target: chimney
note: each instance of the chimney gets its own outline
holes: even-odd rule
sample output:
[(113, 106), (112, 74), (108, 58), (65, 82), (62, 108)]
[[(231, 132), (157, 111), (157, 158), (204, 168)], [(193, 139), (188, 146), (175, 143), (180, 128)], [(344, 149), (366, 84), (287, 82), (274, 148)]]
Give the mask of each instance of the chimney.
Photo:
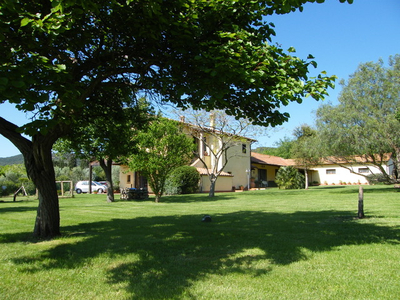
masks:
[(215, 128), (215, 115), (214, 113), (210, 113), (210, 126), (211, 128)]

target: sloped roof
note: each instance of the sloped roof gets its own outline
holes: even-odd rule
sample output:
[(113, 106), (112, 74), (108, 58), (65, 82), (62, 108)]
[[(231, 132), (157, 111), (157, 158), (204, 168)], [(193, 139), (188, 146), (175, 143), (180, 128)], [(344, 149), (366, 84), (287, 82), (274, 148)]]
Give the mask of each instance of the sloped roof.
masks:
[[(283, 166), (294, 166), (299, 167), (299, 164), (293, 159), (285, 159), (280, 157), (262, 154), (251, 152), (251, 163), (257, 163), (266, 165)], [(372, 163), (371, 158), (364, 156), (355, 156), (347, 158), (340, 157), (336, 157), (332, 156), (333, 157), (328, 157), (320, 160), (318, 164), (319, 165), (345, 164), (351, 164), (358, 163), (362, 164), (368, 163)], [(384, 162), (388, 162), (391, 157), (391, 153), (386, 153), (381, 156), (377, 154), (376, 158), (378, 161), (381, 160)]]
[[(201, 175), (208, 175), (207, 169), (205, 168), (198, 168), (200, 167), (196, 168), (197, 170), (200, 174)], [(230, 177), (235, 177), (232, 174), (222, 171), (219, 176)], [(211, 173), (212, 172), (209, 168), (209, 172)]]
[(293, 159), (285, 159), (280, 157), (263, 154), (252, 152), (251, 153), (251, 162), (254, 163), (269, 165), (280, 166), (290, 166), (295, 164)]
[[(336, 157), (332, 156), (321, 160), (320, 163), (321, 165), (328, 164), (336, 164), (367, 163), (373, 163), (373, 160), (368, 156), (362, 156), (342, 157)], [(378, 155), (375, 155), (376, 160), (379, 161), (388, 162), (390, 159), (392, 155), (391, 153), (386, 153), (382, 155), (376, 154)]]

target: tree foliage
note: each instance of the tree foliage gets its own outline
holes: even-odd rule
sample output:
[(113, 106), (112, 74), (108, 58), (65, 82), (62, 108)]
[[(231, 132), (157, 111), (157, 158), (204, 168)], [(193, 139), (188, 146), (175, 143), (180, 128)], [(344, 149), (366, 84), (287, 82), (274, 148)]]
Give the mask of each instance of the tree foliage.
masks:
[[(222, 109), (235, 116), (248, 118), (254, 123), (265, 125), (278, 125), (287, 120), (290, 115), (278, 109), (292, 101), (301, 102), (303, 97), (309, 95), (319, 101), (326, 93), (326, 89), (333, 84), (334, 78), (322, 74), (313, 79), (307, 76), (309, 69), (317, 65), (311, 56), (305, 60), (293, 55), (293, 47), (286, 51), (277, 46), (266, 43), (274, 33), (273, 26), (262, 18), (275, 13), (282, 14), (301, 9), (303, 4), (314, 0), (259, 1), (181, 0), (172, 1), (152, 0), (128, 0), (94, 1), (59, 0), (29, 1), (16, 0), (0, 2), (0, 103), (7, 101), (15, 105), (17, 109), (28, 113), (33, 119), (19, 127), (0, 116), (0, 133), (11, 141), (23, 154), (28, 174), (39, 190), (39, 205), (34, 232), (35, 236), (44, 237), (59, 235), (59, 207), (56, 186), (52, 183), (55, 177), (51, 157), (51, 148), (56, 140), (69, 134), (73, 129), (86, 127), (102, 112), (106, 115), (106, 109), (111, 106), (123, 107), (128, 97), (100, 97), (101, 93), (111, 95), (115, 90), (125, 95), (148, 92), (158, 96), (181, 107), (193, 106), (197, 109)], [(97, 112), (92, 118), (86, 114), (91, 111)]]
[[(335, 106), (327, 104), (319, 108), (317, 112), (317, 128), (321, 138), (321, 147), (324, 151), (326, 157), (334, 156), (343, 162), (360, 164), (361, 163), (376, 165), (386, 178), (387, 182), (399, 181), (400, 159), (400, 123), (395, 119), (398, 111), (400, 102), (400, 54), (389, 58), (389, 64), (385, 65), (383, 61), (363, 63), (347, 81), (341, 81), (343, 88), (339, 98), (339, 104)], [(388, 175), (385, 165), (388, 158), (387, 154), (391, 154), (396, 172)], [(355, 171), (350, 167), (351, 172)]]
[(282, 189), (303, 189), (304, 187), (304, 176), (295, 168), (291, 166), (280, 167), (276, 175), (275, 181), (279, 188)]
[(155, 201), (158, 203), (165, 190), (165, 183), (168, 176), (175, 168), (189, 163), (193, 156), (194, 146), (192, 139), (187, 136), (182, 130), (177, 121), (170, 120), (163, 118), (159, 118), (151, 122), (148, 129), (140, 132), (134, 138), (139, 148), (137, 152), (128, 158), (128, 163), (131, 170), (138, 171), (146, 177), (150, 186), (156, 197)]
[(295, 160), (298, 167), (304, 169), (305, 176), (305, 188), (308, 189), (308, 171), (312, 165), (313, 166), (317, 165), (320, 161), (320, 154), (318, 145), (319, 141), (317, 131), (308, 125), (304, 124), (294, 129), (293, 136), (296, 138), (291, 149), (292, 156)]
[(274, 144), (274, 147), (261, 147), (257, 148), (254, 152), (258, 152), (259, 153), (273, 156), (277, 156), (283, 158), (288, 159), (292, 158), (292, 148), (295, 141), (294, 139), (286, 136), (284, 137)]
[[(135, 153), (136, 146), (135, 141), (132, 137), (136, 134), (136, 130), (144, 129), (151, 118), (149, 113), (153, 111), (145, 98), (141, 98), (137, 101), (133, 100), (130, 107), (123, 107), (114, 105), (106, 108), (101, 108), (105, 112), (87, 111), (83, 113), (89, 118), (94, 120), (86, 127), (74, 127), (66, 137), (57, 141), (54, 148), (64, 153), (72, 152), (79, 158), (91, 161), (98, 161), (105, 174), (105, 178), (108, 186), (107, 193), (107, 202), (114, 202), (114, 192), (112, 170), (113, 163), (118, 161), (121, 157)], [(98, 97), (105, 97), (109, 99), (113, 97), (122, 97), (126, 96), (131, 97), (131, 95), (118, 94), (117, 90), (111, 93), (99, 94)]]
[(0, 167), (0, 196), (7, 196), (14, 193), (22, 186), (24, 186), (26, 192), (30, 195), (34, 195), (36, 191), (35, 185), (33, 183), (27, 176), (23, 164), (16, 164), (12, 165), (8, 165)]
[(172, 171), (167, 179), (166, 184), (166, 194), (189, 194), (198, 192), (199, 190), (200, 174), (195, 167), (189, 166), (182, 166), (177, 168)]

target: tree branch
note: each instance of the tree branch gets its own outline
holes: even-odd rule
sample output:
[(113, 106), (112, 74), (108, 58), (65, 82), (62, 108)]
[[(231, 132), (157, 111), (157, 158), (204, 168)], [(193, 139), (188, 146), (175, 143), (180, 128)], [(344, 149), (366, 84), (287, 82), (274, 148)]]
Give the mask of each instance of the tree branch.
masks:
[(20, 127), (8, 121), (1, 117), (0, 118), (0, 132), (3, 136), (9, 140), (18, 148), (21, 153), (26, 153), (31, 150), (32, 146), (32, 142), (28, 139), (23, 136), (22, 135), (19, 131)]

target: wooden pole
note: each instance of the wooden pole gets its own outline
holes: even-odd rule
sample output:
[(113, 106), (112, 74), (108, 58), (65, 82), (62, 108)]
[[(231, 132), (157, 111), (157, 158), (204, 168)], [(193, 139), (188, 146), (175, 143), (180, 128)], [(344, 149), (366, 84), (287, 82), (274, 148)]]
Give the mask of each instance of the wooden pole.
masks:
[(363, 197), (364, 199), (363, 192), (363, 187), (361, 186), (359, 186), (359, 190), (358, 205), (358, 218), (363, 218), (365, 217), (364, 213), (363, 204)]
[(93, 171), (92, 169), (93, 167), (91, 163), (89, 163), (89, 192), (87, 193), (91, 194), (92, 192), (92, 179)]

